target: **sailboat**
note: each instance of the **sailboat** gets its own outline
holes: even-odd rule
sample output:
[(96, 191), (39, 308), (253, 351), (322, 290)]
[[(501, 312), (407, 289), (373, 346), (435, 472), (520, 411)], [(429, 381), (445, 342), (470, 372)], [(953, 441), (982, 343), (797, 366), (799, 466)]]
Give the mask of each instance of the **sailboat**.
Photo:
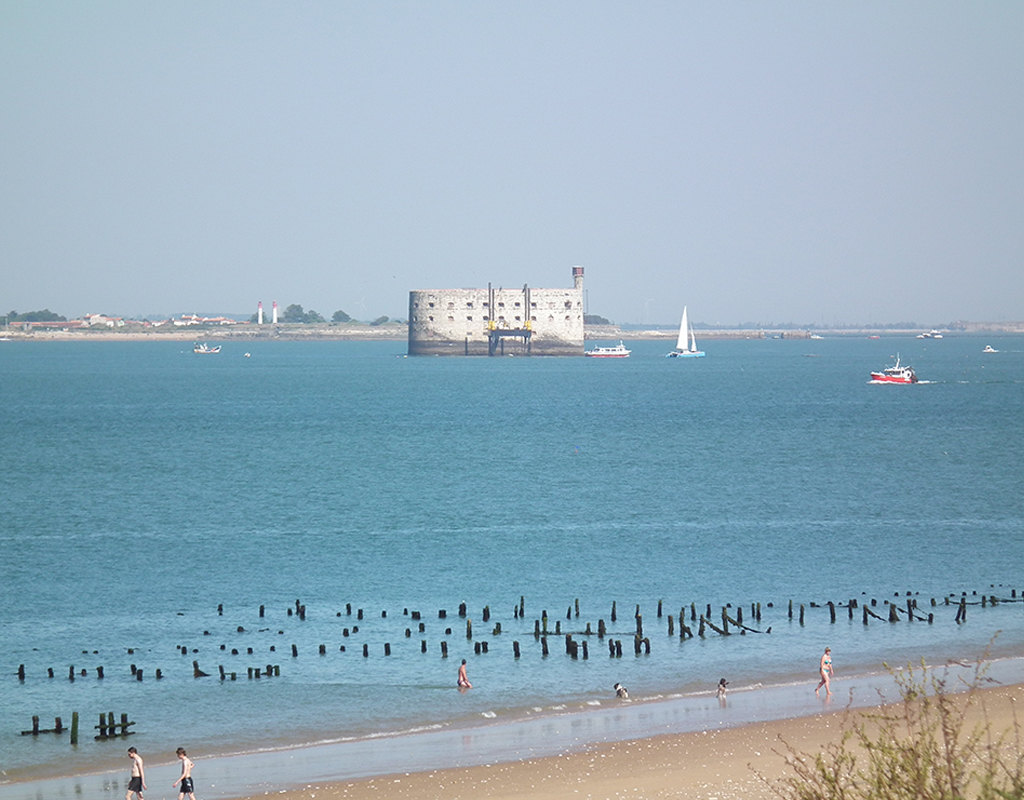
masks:
[(704, 357), (705, 353), (697, 349), (696, 341), (693, 331), (688, 322), (687, 307), (684, 307), (677, 342), (676, 349), (669, 353), (666, 357), (675, 358), (687, 358)]

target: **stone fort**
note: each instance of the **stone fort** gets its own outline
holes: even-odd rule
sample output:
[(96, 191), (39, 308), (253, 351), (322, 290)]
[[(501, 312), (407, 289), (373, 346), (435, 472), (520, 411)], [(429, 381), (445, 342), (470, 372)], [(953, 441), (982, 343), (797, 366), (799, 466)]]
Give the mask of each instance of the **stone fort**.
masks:
[(583, 267), (576, 266), (572, 268), (573, 287), (561, 289), (531, 288), (525, 285), (521, 288), (445, 289), (410, 291), (408, 322), (408, 355), (562, 355), (582, 356), (584, 351)]

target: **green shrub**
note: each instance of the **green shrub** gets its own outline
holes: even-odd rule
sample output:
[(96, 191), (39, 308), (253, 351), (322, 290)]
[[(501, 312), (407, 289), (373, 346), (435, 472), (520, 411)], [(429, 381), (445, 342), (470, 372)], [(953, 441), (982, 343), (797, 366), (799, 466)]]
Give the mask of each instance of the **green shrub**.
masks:
[(960, 693), (953, 691), (947, 669), (940, 672), (923, 664), (917, 669), (891, 670), (902, 700), (874, 711), (856, 713), (846, 709), (842, 737), (817, 754), (802, 753), (783, 741), (785, 759), (792, 773), (774, 782), (760, 775), (774, 796), (786, 800), (1019, 800), (1024, 800), (1024, 753), (1018, 720), (1008, 731), (993, 731), (986, 715), (983, 722), (970, 728), (967, 715), (972, 706), (983, 707), (979, 691), (986, 682), (987, 660), (981, 660)]

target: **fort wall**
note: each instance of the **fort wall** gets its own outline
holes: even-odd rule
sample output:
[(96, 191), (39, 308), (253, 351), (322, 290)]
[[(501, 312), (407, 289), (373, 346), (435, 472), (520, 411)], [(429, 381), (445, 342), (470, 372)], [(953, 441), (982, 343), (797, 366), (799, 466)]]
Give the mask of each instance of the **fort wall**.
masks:
[(411, 291), (409, 299), (408, 355), (584, 355), (583, 294), (583, 267), (573, 267), (574, 284), (571, 288), (557, 289), (532, 288), (438, 289)]

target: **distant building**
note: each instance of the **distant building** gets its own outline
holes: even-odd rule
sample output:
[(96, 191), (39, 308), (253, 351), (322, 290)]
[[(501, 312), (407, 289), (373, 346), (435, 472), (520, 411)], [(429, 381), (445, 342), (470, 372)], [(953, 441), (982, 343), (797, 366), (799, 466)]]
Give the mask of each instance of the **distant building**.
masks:
[(564, 355), (581, 356), (584, 352), (583, 291), (583, 267), (577, 266), (572, 268), (573, 286), (565, 289), (507, 288), (414, 290), (410, 292), (408, 322), (408, 355)]

